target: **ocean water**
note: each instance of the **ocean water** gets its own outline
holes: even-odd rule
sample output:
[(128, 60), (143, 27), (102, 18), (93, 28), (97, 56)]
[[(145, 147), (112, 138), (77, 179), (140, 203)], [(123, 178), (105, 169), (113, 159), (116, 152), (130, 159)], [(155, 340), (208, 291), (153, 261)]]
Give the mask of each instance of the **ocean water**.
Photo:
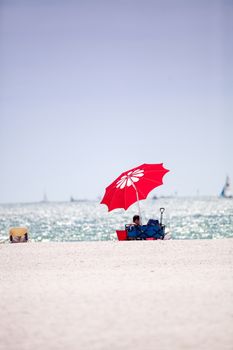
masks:
[[(117, 240), (115, 229), (124, 229), (124, 224), (132, 222), (132, 216), (137, 213), (137, 204), (132, 205), (127, 211), (118, 209), (108, 213), (106, 205), (101, 205), (96, 201), (87, 201), (83, 202), (56, 202), (40, 203), (18, 204), (0, 204), (0, 242), (8, 242), (8, 232), (10, 227), (25, 226), (29, 228), (29, 236), (32, 241), (84, 241)], [(143, 223), (147, 222), (149, 218), (160, 218), (159, 208), (164, 206), (165, 210), (163, 222), (171, 234), (173, 239), (213, 239), (233, 237), (233, 199), (224, 199), (212, 197), (206, 197), (178, 198), (161, 198), (156, 200), (148, 199), (140, 202)]]

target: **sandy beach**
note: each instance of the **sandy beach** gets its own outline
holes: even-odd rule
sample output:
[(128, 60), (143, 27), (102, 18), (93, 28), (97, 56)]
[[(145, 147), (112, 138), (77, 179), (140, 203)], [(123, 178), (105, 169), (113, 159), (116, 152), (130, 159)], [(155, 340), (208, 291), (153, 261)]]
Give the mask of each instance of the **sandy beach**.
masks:
[(213, 240), (106, 242), (0, 244), (0, 350), (76, 349), (85, 350), (134, 349), (138, 350), (171, 349), (233, 349), (233, 239)]

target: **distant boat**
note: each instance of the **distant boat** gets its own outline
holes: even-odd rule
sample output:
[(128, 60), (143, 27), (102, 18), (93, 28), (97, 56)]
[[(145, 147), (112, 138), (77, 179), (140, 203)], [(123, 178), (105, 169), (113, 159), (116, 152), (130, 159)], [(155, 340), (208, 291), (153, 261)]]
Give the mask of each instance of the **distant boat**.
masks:
[(228, 175), (226, 178), (226, 180), (225, 184), (221, 192), (220, 197), (227, 198), (233, 198), (232, 189), (231, 191), (230, 179)]
[(159, 197), (155, 195), (151, 197), (153, 201), (154, 200), (163, 199), (167, 199), (174, 198), (174, 196), (170, 195), (163, 195)]
[(43, 203), (47, 203), (48, 201), (47, 195), (45, 191), (43, 198), (41, 202)]
[(152, 200), (157, 200), (158, 198), (155, 194), (152, 198)]
[(88, 200), (86, 199), (75, 199), (75, 198), (71, 196), (70, 198), (70, 202), (85, 202)]

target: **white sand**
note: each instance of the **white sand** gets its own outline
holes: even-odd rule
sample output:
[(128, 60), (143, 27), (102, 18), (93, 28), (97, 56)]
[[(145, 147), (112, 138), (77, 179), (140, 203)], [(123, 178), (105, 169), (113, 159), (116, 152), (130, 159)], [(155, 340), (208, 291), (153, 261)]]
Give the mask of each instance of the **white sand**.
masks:
[(70, 243), (46, 243), (4, 244), (0, 246), (0, 350), (68, 349), (89, 350), (134, 349), (138, 350), (187, 349), (216, 349), (220, 350), (233, 349), (233, 239), (219, 240), (169, 241)]

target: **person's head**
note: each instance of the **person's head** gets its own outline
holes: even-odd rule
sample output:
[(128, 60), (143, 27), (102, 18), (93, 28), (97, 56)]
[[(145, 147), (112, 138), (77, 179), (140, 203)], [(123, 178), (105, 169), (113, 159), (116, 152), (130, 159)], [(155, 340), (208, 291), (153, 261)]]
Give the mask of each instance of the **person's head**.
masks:
[(140, 216), (138, 215), (134, 215), (133, 218), (133, 223), (137, 224), (135, 225), (140, 225), (141, 223)]

